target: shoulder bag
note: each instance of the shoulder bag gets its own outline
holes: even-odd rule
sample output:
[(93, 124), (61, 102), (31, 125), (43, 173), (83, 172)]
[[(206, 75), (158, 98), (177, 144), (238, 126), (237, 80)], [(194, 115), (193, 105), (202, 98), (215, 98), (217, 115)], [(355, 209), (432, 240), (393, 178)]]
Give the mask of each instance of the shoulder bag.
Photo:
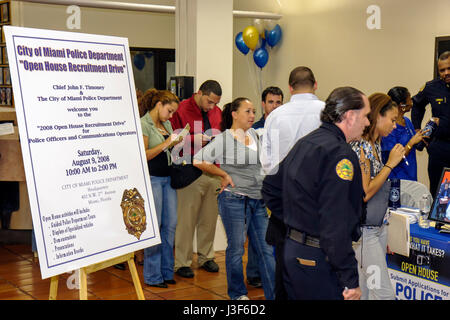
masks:
[(196, 167), (191, 164), (178, 164), (172, 163), (170, 170), (171, 182), (171, 187), (174, 189), (180, 189), (185, 187), (189, 185), (202, 175), (202, 171)]
[(367, 212), (365, 222), (362, 226), (382, 226), (384, 217), (388, 208), (389, 198), (390, 193), (391, 181), (386, 180), (382, 187), (378, 191), (367, 203)]

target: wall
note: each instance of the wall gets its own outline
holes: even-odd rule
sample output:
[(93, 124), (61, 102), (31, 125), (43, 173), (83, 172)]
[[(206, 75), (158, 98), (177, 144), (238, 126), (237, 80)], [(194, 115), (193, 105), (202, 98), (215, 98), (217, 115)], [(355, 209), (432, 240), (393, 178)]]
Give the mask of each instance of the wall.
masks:
[[(283, 30), (283, 38), (278, 46), (271, 50), (268, 64), (261, 72), (262, 87), (277, 85), (285, 92), (285, 101), (289, 99), (287, 79), (290, 71), (298, 65), (307, 65), (313, 69), (319, 85), (317, 94), (320, 99), (325, 99), (331, 90), (338, 86), (353, 85), (367, 94), (378, 91), (385, 92), (394, 85), (407, 86), (414, 95), (433, 74), (434, 37), (450, 35), (450, 22), (445, 13), (450, 11), (450, 0), (413, 1), (405, 0), (234, 0), (234, 10), (264, 11), (280, 13), (284, 16), (279, 22)], [(175, 22), (173, 14), (150, 13), (87, 8), (81, 8), (82, 19), (80, 32), (128, 37), (130, 46), (143, 47), (175, 48)], [(37, 4), (14, 1), (12, 10), (13, 24), (28, 27), (66, 30), (66, 6)], [(259, 79), (250, 53), (245, 57), (234, 47), (232, 64), (233, 80), (233, 97), (248, 96), (258, 107), (260, 98), (255, 85)], [(370, 15), (366, 11), (371, 4), (381, 8), (381, 29), (369, 30), (365, 24)], [(418, 152), (419, 181), (428, 185), (427, 166), (428, 158), (426, 152)], [(253, 19), (245, 18), (233, 18), (233, 36), (252, 23)], [(174, 5), (174, 0), (128, 0), (128, 2)], [(220, 50), (209, 48), (207, 38), (204, 44), (217, 64), (221, 64)], [(229, 102), (222, 98), (221, 104)], [(429, 117), (429, 111), (424, 120)]]
[[(434, 47), (436, 36), (450, 35), (450, 20), (445, 16), (450, 10), (450, 0), (415, 1), (405, 0), (279, 0), (235, 0), (234, 5), (235, 10), (246, 10), (280, 12), (283, 16), (279, 23), (283, 31), (283, 38), (278, 48), (271, 51), (268, 63), (262, 72), (263, 86), (275, 85), (280, 86), (289, 100), (287, 77), (294, 66), (305, 65), (311, 67), (318, 82), (317, 96), (324, 100), (335, 87), (347, 85), (353, 86), (368, 94), (376, 92), (386, 92), (395, 85), (406, 86), (414, 95), (429, 80), (433, 77)], [(248, 96), (259, 105), (260, 97), (255, 95), (254, 77), (249, 76), (248, 57), (243, 55), (235, 47), (233, 70), (234, 74), (233, 89), (233, 96)], [(369, 30), (365, 24), (370, 15), (365, 12), (370, 5), (378, 5), (381, 10), (381, 29)], [(418, 152), (419, 181), (428, 185), (427, 163), (428, 159), (426, 152)], [(252, 19), (241, 18), (234, 21), (234, 35), (252, 23)], [(424, 119), (424, 123), (430, 116), (429, 110)]]
[[(66, 26), (66, 21), (70, 14), (66, 13), (67, 6), (41, 4), (16, 1), (12, 1), (11, 8), (12, 24), (16, 26), (78, 32), (125, 37), (129, 39), (129, 45), (133, 47), (175, 48), (175, 22), (174, 14), (170, 14), (113, 10), (109, 9), (81, 8), (81, 30), (69, 30)], [(11, 229), (31, 229), (32, 225), (26, 183), (20, 182), (20, 210), (12, 214), (11, 221)], [(166, 5), (174, 6), (174, 1), (170, 0), (132, 0), (127, 2)]]
[[(63, 5), (53, 5), (13, 1), (14, 5), (12, 9), (13, 20), (13, 24), (17, 26), (88, 33), (124, 37), (129, 39), (130, 47), (175, 48), (175, 25), (174, 14), (126, 11), (107, 9), (87, 8), (81, 7), (81, 29), (77, 30), (68, 30), (66, 27), (66, 20), (71, 15), (66, 13), (67, 6)], [(152, 0), (152, 1), (140, 0), (116, 1), (114, 2), (124, 2), (174, 6), (174, 1), (170, 0)]]

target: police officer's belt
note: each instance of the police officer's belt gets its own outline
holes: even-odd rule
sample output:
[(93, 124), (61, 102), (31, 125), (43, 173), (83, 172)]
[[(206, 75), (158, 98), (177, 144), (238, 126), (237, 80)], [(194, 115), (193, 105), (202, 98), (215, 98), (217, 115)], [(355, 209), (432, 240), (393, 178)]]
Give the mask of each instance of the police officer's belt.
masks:
[(291, 228), (288, 233), (288, 237), (293, 240), (301, 244), (317, 248), (320, 248), (320, 242), (318, 238), (312, 237), (304, 233)]

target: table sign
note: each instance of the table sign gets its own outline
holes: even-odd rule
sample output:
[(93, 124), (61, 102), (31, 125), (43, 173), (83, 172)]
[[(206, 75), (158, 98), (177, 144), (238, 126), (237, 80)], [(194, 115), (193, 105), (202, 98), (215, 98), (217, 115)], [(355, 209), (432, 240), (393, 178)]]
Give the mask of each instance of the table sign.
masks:
[(387, 259), (388, 270), (393, 288), (397, 299), (402, 300), (450, 300), (450, 236), (447, 234), (441, 234), (433, 227), (426, 229), (421, 228), (416, 224), (410, 224), (410, 253), (409, 257), (404, 256), (397, 254), (392, 255), (388, 254)]
[(160, 243), (160, 239), (139, 116), (127, 38), (6, 26), (4, 30), (6, 39), (21, 144), (33, 223), (36, 238), (42, 279), (94, 264)]

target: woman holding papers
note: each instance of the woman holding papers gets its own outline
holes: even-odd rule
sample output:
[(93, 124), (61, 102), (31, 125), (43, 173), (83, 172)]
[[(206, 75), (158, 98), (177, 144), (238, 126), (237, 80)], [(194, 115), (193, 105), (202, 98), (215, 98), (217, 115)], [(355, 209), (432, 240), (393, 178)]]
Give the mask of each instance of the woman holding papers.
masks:
[[(246, 98), (237, 98), (233, 102), (226, 104), (222, 113), (222, 134), (217, 135), (215, 139), (198, 152), (194, 157), (194, 165), (204, 171), (221, 178), (221, 188), (218, 197), (219, 212), (226, 232), (228, 245), (226, 251), (226, 266), (228, 290), (228, 294), (231, 299), (248, 300), (246, 286), (244, 281), (242, 257), (244, 253), (244, 245), (248, 233), (249, 243), (257, 254), (257, 259), (265, 296), (269, 300), (274, 300), (274, 287), (275, 265), (272, 247), (266, 243), (265, 238), (268, 222), (268, 214), (262, 199), (261, 190), (264, 177), (262, 171), (259, 156), (260, 143), (256, 132), (252, 127), (255, 117), (255, 109), (252, 103)], [(220, 168), (214, 164), (220, 164)]]
[[(402, 160), (405, 151), (401, 144), (397, 144), (393, 147), (385, 164), (382, 163), (380, 139), (390, 134), (395, 127), (398, 114), (397, 106), (387, 94), (375, 93), (368, 97), (371, 107), (369, 117), (370, 125), (365, 129), (361, 140), (352, 142), (351, 146), (358, 156), (360, 163), (364, 190), (366, 195), (364, 201), (367, 202), (381, 190), (390, 173)], [(362, 292), (361, 299), (380, 300), (386, 300), (395, 299), (395, 295), (389, 278), (386, 261), (387, 241), (386, 215), (379, 226), (363, 226), (361, 239), (354, 246), (356, 257), (358, 261), (359, 284)], [(386, 212), (380, 212), (381, 216)]]
[(172, 160), (169, 148), (180, 141), (173, 131), (169, 120), (178, 107), (179, 100), (171, 91), (151, 89), (146, 91), (140, 102), (146, 111), (141, 120), (142, 129), (152, 188), (154, 202), (160, 230), (161, 244), (144, 249), (144, 282), (151, 286), (163, 288), (167, 288), (167, 284), (176, 284), (173, 278), (174, 270), (174, 259), (173, 250), (177, 217), (177, 193), (170, 185), (170, 168)]

